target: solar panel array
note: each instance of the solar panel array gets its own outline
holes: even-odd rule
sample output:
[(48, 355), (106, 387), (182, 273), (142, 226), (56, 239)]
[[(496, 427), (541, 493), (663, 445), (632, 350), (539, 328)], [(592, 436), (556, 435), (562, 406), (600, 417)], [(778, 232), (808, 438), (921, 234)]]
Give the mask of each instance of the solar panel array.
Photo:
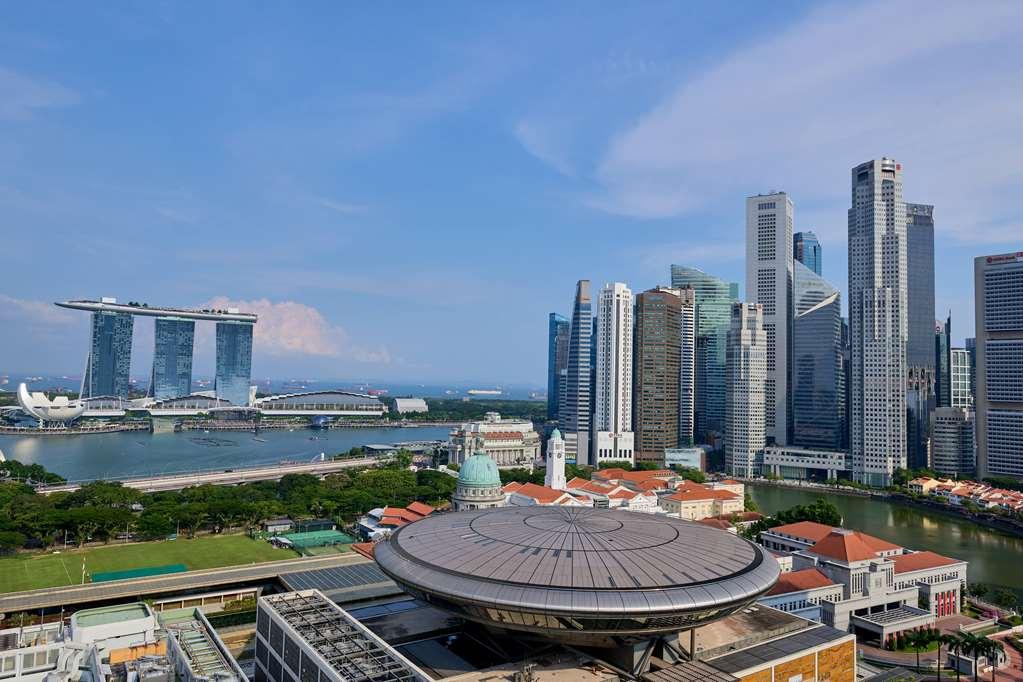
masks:
[(390, 582), (390, 578), (381, 571), (374, 562), (291, 573), (281, 575), (280, 578), (287, 588), (293, 591), (316, 589), (326, 592), (334, 590), (348, 589), (360, 586), (384, 582)]

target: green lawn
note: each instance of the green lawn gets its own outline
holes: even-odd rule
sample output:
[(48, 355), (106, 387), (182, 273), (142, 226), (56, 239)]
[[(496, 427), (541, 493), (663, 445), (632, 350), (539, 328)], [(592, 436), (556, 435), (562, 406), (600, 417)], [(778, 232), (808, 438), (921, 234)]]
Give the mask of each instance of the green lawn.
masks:
[(297, 554), (290, 550), (277, 549), (262, 541), (253, 540), (243, 535), (213, 535), (191, 539), (108, 546), (89, 548), (83, 551), (73, 550), (56, 554), (26, 554), (0, 559), (0, 593), (76, 584), (81, 583), (83, 554), (87, 574), (184, 563), (191, 570), (295, 558)]

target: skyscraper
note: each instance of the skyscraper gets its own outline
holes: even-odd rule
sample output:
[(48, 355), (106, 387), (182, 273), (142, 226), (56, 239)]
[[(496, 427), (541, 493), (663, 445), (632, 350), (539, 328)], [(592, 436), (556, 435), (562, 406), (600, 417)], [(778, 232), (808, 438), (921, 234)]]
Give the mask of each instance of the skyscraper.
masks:
[(950, 352), (950, 397), (951, 407), (973, 409), (973, 396), (971, 388), (971, 361), (969, 352), (962, 348), (952, 348)]
[(975, 394), (977, 473), (979, 478), (1002, 475), (1023, 478), (1023, 251), (975, 258), (975, 317), (977, 366)]
[(594, 424), (594, 458), (597, 463), (603, 460), (624, 460), (633, 461), (634, 435), (632, 431), (633, 351), (633, 297), (631, 291), (624, 283), (608, 283), (601, 290), (598, 297), (594, 401), (595, 405)]
[(967, 337), (965, 340), (965, 348), (969, 356), (970, 368), (970, 390), (971, 396), (976, 397), (976, 370), (977, 366), (976, 347), (976, 337)]
[(935, 321), (934, 326), (934, 365), (935, 395), (937, 407), (952, 407), (951, 400), (951, 314), (944, 323)]
[(547, 415), (548, 419), (558, 419), (558, 403), (560, 392), (560, 382), (561, 372), (567, 367), (570, 323), (565, 317), (552, 311), (549, 315), (548, 334), (548, 395)]
[[(133, 315), (119, 312), (98, 311), (91, 314), (91, 337), (90, 350), (82, 384), (81, 397), (118, 396), (126, 399), (129, 395), (133, 326)], [(103, 299), (106, 302), (113, 299)]]
[(837, 450), (846, 448), (845, 437), (845, 387), (843, 363), (841, 303), (839, 291), (797, 260), (794, 264), (794, 285), (793, 296), (795, 317), (793, 323), (792, 346), (792, 408), (793, 426), (792, 443), (798, 446), (818, 449)]
[(965, 476), (972, 476), (975, 472), (974, 427), (974, 416), (972, 411), (955, 407), (939, 407), (932, 412), (931, 441), (931, 468), (939, 474)]
[(679, 289), (657, 287), (637, 295), (635, 308), (634, 377), (634, 410), (635, 460), (663, 463), (665, 448), (676, 448), (678, 443), (681, 336), (680, 325), (681, 301)]
[(748, 197), (746, 201), (746, 297), (750, 302), (760, 304), (763, 309), (763, 325), (767, 340), (766, 421), (767, 442), (780, 445), (788, 444), (790, 413), (790, 343), (792, 315), (793, 257), (792, 249), (794, 205), (785, 191)]
[(694, 445), (695, 427), (696, 361), (696, 294), (692, 287), (679, 289), (681, 303), (680, 312), (680, 366), (679, 389), (679, 446), (690, 446)]
[(700, 442), (710, 442), (712, 434), (721, 434), (724, 429), (725, 407), (725, 378), (727, 335), (729, 329), (732, 304), (738, 300), (738, 285), (707, 274), (697, 268), (680, 265), (671, 265), (671, 286), (679, 290), (690, 286), (695, 290), (696, 310), (696, 351), (695, 434), (694, 438)]
[(560, 417), (563, 435), (566, 442), (566, 458), (579, 464), (589, 463), (589, 443), (591, 408), (591, 359), (592, 309), (589, 280), (578, 280), (571, 318), (564, 408)]
[(225, 400), (236, 406), (246, 406), (249, 401), (249, 388), (251, 381), (251, 366), (253, 331), (253, 324), (241, 322), (217, 322), (216, 327), (216, 350), (215, 391), (217, 398)]
[(820, 243), (815, 233), (811, 231), (796, 232), (793, 236), (793, 256), (794, 260), (800, 262), (813, 272), (818, 276), (822, 276), (822, 252)]
[(734, 476), (750, 477), (760, 474), (763, 451), (766, 444), (765, 419), (766, 415), (767, 335), (763, 327), (763, 307), (759, 304), (737, 303), (732, 306), (731, 324), (727, 339), (725, 470)]
[(927, 368), (933, 371), (935, 364), (933, 341), (935, 306), (934, 241), (933, 205), (906, 203), (907, 306), (908, 331), (906, 361), (908, 368)]
[(188, 395), (191, 391), (195, 321), (171, 317), (157, 317), (154, 324), (154, 351), (149, 396), (161, 400)]
[(851, 206), (848, 213), (848, 238), (851, 356), (851, 464), (855, 480), (874, 485), (890, 485), (896, 469), (906, 467), (905, 421), (906, 351), (907, 334), (906, 231), (905, 203), (902, 198), (902, 166), (893, 159), (883, 158), (858, 165), (851, 170)]

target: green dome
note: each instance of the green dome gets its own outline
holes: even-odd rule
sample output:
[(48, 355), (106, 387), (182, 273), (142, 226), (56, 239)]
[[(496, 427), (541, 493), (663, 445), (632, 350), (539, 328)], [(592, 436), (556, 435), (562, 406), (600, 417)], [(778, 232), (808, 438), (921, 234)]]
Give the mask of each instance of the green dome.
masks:
[(559, 429), (558, 428), (554, 428), (551, 434), (550, 439), (555, 440), (563, 440), (562, 435)]
[(461, 466), (458, 478), (458, 485), (462, 486), (483, 487), (500, 487), (501, 483), (498, 469), (496, 464), (491, 457), (482, 451), (468, 458)]

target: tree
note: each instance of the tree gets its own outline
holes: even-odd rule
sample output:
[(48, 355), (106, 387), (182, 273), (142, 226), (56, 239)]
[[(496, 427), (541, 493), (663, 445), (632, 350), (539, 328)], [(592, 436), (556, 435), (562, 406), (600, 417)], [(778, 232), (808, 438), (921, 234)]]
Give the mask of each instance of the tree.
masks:
[(14, 531), (0, 531), (0, 555), (11, 553), (24, 546), (27, 538), (21, 533)]
[[(939, 634), (938, 641), (938, 679), (940, 679), (942, 663), (941, 654), (941, 648), (944, 644), (950, 653), (959, 653), (958, 643), (959, 639), (955, 634)], [(956, 666), (956, 676), (958, 682), (960, 674), (958, 663)]]
[(635, 465), (631, 462), (627, 460), (605, 460), (598, 463), (598, 469), (608, 469), (613, 468), (622, 469), (626, 471), (631, 471), (639, 468), (639, 465), (644, 463), (638, 463)]
[(818, 497), (812, 505), (797, 505), (791, 508), (777, 513), (774, 518), (778, 521), (777, 525), (793, 523), (803, 521), (811, 521), (830, 526), (837, 527), (841, 525), (841, 515), (837, 507), (823, 497)]
[(755, 512), (759, 511), (759, 507), (752, 497), (750, 493), (746, 492), (744, 495), (744, 511), (750, 511)]
[(1005, 588), (1001, 588), (995, 592), (992, 599), (995, 604), (1009, 610), (1015, 609), (1018, 604), (1018, 597), (1013, 591)]
[(905, 639), (907, 646), (914, 649), (916, 656), (916, 668), (918, 673), (921, 673), (920, 660), (920, 652), (928, 647), (933, 640), (933, 636), (930, 630), (926, 629), (921, 629), (908, 632)]
[[(999, 641), (991, 639), (987, 637), (982, 637), (980, 643), (979, 648), (981, 653), (988, 661), (992, 669), (992, 682), (995, 680), (995, 673), (998, 661), (998, 655), (1004, 651), (1003, 644)], [(975, 668), (975, 679), (976, 677), (976, 666)]]
[(984, 583), (979, 582), (970, 584), (968, 589), (969, 589), (970, 594), (980, 599), (983, 599), (985, 595), (990, 592), (990, 588)]
[(678, 475), (684, 479), (692, 481), (699, 484), (702, 484), (706, 482), (706, 475), (699, 469), (691, 467), (679, 466), (675, 470)]

